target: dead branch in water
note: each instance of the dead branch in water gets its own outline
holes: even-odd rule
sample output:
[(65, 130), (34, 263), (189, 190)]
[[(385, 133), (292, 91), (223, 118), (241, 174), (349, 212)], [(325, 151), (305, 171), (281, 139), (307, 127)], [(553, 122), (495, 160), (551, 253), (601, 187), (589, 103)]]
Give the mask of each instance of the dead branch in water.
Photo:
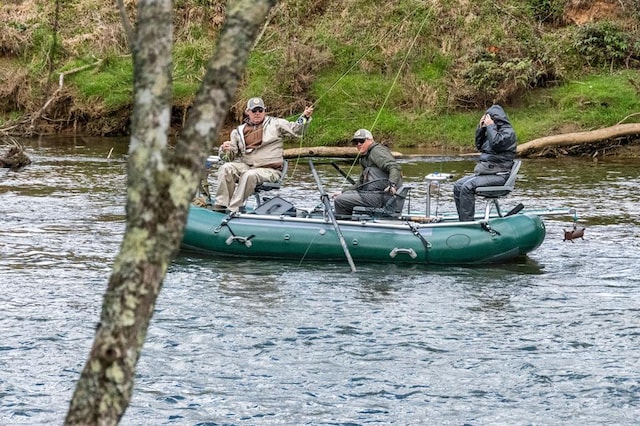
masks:
[(8, 150), (4, 153), (0, 155), (0, 167), (5, 168), (18, 169), (32, 163), (31, 160), (26, 154), (21, 144), (17, 142), (14, 138), (8, 136), (9, 146)]

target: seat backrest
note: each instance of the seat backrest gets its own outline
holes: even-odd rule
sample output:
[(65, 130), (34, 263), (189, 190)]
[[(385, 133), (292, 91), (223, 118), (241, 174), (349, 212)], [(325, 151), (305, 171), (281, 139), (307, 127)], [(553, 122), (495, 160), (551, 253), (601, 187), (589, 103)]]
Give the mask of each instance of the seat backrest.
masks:
[(395, 216), (400, 215), (404, 207), (405, 202), (409, 195), (409, 193), (413, 187), (409, 185), (404, 185), (398, 190), (394, 196), (389, 199), (385, 205), (385, 209)]
[(514, 160), (509, 177), (506, 182), (504, 186), (512, 188), (516, 187), (515, 186), (516, 177), (521, 165), (521, 160)]
[(270, 182), (270, 181), (259, 183), (255, 188), (253, 194), (257, 205), (261, 205), (262, 201), (260, 197), (260, 192), (273, 190), (276, 189), (280, 189), (283, 181), (285, 179), (288, 167), (288, 163), (286, 159), (283, 161), (283, 165), (280, 178), (275, 182)]
[(256, 184), (255, 192), (266, 191), (274, 189), (279, 189), (286, 176), (288, 165), (287, 160), (284, 160), (280, 178), (275, 182), (263, 182), (257, 185)]
[(521, 160), (514, 160), (509, 176), (507, 180), (504, 185), (500, 186), (495, 186), (477, 187), (475, 190), (476, 195), (488, 198), (497, 198), (502, 197), (507, 195), (514, 189), (518, 171), (519, 171), (521, 164)]
[(281, 172), (281, 176), (279, 180), (280, 184), (283, 181), (286, 176), (288, 167), (288, 161), (285, 159), (283, 159), (283, 167)]

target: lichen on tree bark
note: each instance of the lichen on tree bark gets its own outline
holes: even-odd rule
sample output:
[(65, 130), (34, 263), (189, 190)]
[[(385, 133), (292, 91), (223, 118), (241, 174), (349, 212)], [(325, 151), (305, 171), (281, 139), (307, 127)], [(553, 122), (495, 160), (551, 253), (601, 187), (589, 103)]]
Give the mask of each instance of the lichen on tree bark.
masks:
[(215, 51), (189, 117), (174, 149), (168, 149), (168, 116), (171, 105), (171, 90), (172, 4), (170, 0), (139, 0), (138, 5), (138, 20), (132, 47), (134, 63), (134, 89), (135, 95), (129, 154), (127, 213), (127, 224), (120, 252), (116, 258), (103, 302), (103, 309), (90, 354), (76, 387), (66, 419), (66, 424), (117, 424), (123, 416), (132, 396), (136, 365), (141, 353), (149, 322), (169, 263), (178, 250), (182, 238), (189, 203), (194, 193), (207, 155), (215, 140), (245, 67), (250, 47), (275, 0), (237, 0), (231, 5)]

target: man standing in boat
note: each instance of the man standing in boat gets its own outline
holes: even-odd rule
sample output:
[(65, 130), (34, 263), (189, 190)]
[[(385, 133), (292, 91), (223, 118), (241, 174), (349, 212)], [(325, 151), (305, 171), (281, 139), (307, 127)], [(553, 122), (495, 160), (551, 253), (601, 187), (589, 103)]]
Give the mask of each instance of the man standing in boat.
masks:
[(358, 150), (360, 163), (363, 169), (358, 182), (351, 188), (341, 193), (335, 195), (334, 201), (335, 213), (339, 215), (351, 215), (354, 207), (361, 206), (378, 208), (383, 206), (396, 192), (402, 185), (402, 175), (401, 168), (389, 149), (385, 146), (375, 142), (371, 132), (365, 129), (360, 129), (353, 134), (352, 142)]
[(481, 186), (503, 186), (508, 178), (516, 155), (517, 141), (516, 135), (506, 113), (500, 105), (492, 105), (481, 118), (475, 133), (475, 145), (480, 154), (480, 158), (474, 169), (474, 174), (460, 179), (454, 184), (454, 199), (460, 221), (473, 221), (475, 216), (475, 189)]
[(254, 191), (257, 185), (266, 181), (275, 182), (279, 180), (284, 162), (283, 153), (283, 137), (288, 136), (301, 137), (314, 111), (314, 106), (307, 106), (301, 116), (293, 123), (288, 120), (267, 115), (263, 99), (255, 97), (248, 100), (245, 112), (247, 116), (244, 123), (231, 132), (230, 140), (223, 143), (219, 149), (220, 157), (227, 160), (218, 170), (218, 185), (215, 198), (214, 210), (229, 212), (234, 212), (239, 210)]

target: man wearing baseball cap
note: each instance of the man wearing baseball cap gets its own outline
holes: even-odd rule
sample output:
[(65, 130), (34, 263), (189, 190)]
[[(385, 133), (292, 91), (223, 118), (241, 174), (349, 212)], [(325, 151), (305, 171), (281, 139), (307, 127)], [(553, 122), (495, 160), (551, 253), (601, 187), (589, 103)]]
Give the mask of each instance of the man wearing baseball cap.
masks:
[(353, 187), (335, 196), (334, 201), (335, 214), (340, 215), (351, 215), (354, 207), (358, 206), (373, 207), (381, 207), (396, 193), (396, 189), (402, 187), (402, 175), (401, 168), (389, 149), (384, 145), (376, 143), (371, 132), (366, 129), (358, 129), (352, 137), (352, 143), (358, 151), (359, 161), (363, 169), (358, 181)]
[(245, 112), (247, 116), (244, 123), (231, 132), (230, 140), (223, 143), (219, 149), (220, 158), (229, 160), (218, 169), (218, 185), (215, 198), (214, 210), (229, 212), (234, 212), (240, 209), (254, 192), (257, 185), (266, 181), (275, 182), (279, 180), (284, 162), (283, 153), (283, 138), (286, 136), (301, 137), (311, 119), (314, 109), (313, 105), (305, 107), (304, 111), (297, 120), (292, 122), (285, 119), (267, 115), (264, 100), (258, 96), (248, 99)]

